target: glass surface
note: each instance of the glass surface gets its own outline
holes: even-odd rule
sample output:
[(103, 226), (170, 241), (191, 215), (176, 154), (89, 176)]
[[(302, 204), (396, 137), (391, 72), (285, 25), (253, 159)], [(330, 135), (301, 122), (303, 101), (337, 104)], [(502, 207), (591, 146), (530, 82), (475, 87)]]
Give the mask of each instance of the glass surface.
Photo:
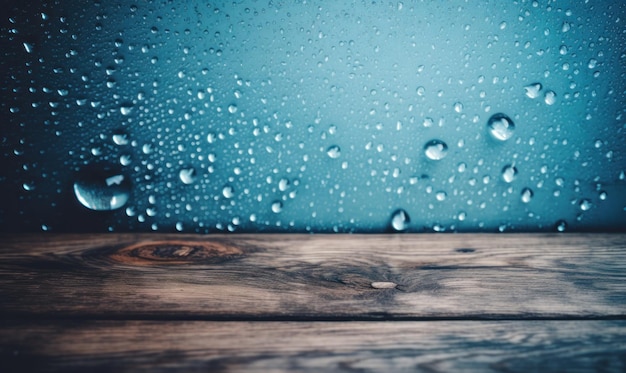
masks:
[(121, 1), (10, 2), (4, 8), (0, 26), (2, 84), (1, 123), (0, 227), (2, 231), (318, 232), (547, 231), (623, 231), (626, 227), (626, 4), (620, 1), (491, 1)]

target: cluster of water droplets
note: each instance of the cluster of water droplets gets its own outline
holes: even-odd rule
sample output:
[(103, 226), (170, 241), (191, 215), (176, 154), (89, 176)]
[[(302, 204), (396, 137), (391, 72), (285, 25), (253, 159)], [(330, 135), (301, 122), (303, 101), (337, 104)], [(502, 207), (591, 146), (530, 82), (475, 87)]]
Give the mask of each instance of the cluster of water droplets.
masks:
[[(431, 231), (543, 229), (562, 231), (581, 226), (610, 209), (613, 222), (625, 208), (620, 190), (624, 183), (623, 128), (624, 80), (600, 80), (611, 73), (608, 64), (625, 62), (611, 35), (588, 37), (581, 14), (598, 11), (584, 4), (559, 7), (532, 1), (494, 6), (488, 18), (467, 3), (442, 9), (422, 4), (372, 2), (358, 7), (330, 3), (323, 6), (295, 3), (238, 3), (182, 5), (170, 8), (167, 15), (153, 5), (112, 6), (103, 2), (80, 10), (65, 6), (20, 12), (10, 8), (1, 35), (16, 66), (7, 66), (5, 86), (15, 96), (1, 104), (9, 115), (4, 158), (16, 174), (0, 180), (7, 195), (17, 185), (21, 207), (6, 212), (54, 230), (56, 217), (66, 213), (108, 230), (152, 230), (196, 232), (235, 231)], [(607, 11), (617, 36), (623, 20)], [(47, 206), (49, 215), (28, 206)]]

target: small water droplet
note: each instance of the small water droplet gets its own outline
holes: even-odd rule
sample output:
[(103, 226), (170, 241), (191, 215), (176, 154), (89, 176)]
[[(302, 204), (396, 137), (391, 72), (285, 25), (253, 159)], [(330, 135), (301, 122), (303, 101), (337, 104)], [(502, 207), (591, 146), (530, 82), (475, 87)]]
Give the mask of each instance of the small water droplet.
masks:
[(564, 232), (567, 228), (567, 223), (563, 220), (561, 220), (556, 223), (556, 228), (558, 232)]
[(529, 188), (523, 188), (521, 192), (521, 198), (522, 202), (527, 203), (529, 203), (532, 199), (534, 194), (532, 190)]
[(455, 102), (453, 106), (455, 112), (460, 113), (462, 112), (463, 108), (463, 104), (460, 102)]
[(532, 99), (538, 98), (542, 89), (542, 84), (540, 83), (533, 83), (524, 87), (526, 96)]
[(236, 113), (238, 111), (238, 107), (234, 104), (232, 104), (228, 106), (228, 112), (232, 114)]
[(489, 131), (493, 138), (502, 141), (506, 141), (512, 137), (515, 129), (515, 125), (511, 118), (506, 115), (502, 113), (496, 113), (490, 117), (487, 124)]
[(430, 141), (426, 143), (424, 147), (424, 151), (427, 157), (432, 160), (441, 160), (446, 156), (448, 151), (448, 147), (446, 143), (440, 140), (435, 139)]
[(331, 145), (327, 150), (327, 155), (331, 158), (335, 159), (340, 157), (341, 153), (341, 151), (340, 147), (336, 145)]
[(518, 171), (516, 167), (511, 165), (506, 165), (502, 170), (502, 178), (505, 182), (510, 183), (514, 181), (517, 175)]
[(440, 191), (435, 194), (437, 201), (444, 201), (446, 199), (447, 195), (448, 194), (444, 191)]
[(394, 230), (399, 232), (407, 229), (410, 223), (410, 218), (406, 211), (402, 209), (398, 209), (392, 214), (391, 221), (391, 225)]
[(181, 181), (185, 184), (191, 184), (195, 182), (197, 174), (195, 169), (191, 167), (187, 168), (184, 168), (179, 171), (179, 177)]
[(113, 210), (120, 208), (125, 205), (129, 198), (131, 186), (129, 178), (120, 173), (104, 169), (100, 170), (93, 168), (88, 168), (80, 172), (77, 176), (73, 186), (75, 196), (82, 205), (92, 210), (102, 211)]

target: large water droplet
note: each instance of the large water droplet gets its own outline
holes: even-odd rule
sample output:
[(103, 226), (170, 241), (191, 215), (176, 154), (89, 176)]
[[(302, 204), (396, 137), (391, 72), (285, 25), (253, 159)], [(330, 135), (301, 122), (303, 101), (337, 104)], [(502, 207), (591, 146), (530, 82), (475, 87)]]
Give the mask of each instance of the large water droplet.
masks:
[(540, 83), (533, 83), (524, 87), (526, 96), (532, 99), (534, 99), (540, 96), (540, 92), (542, 88), (542, 84)]
[(276, 213), (280, 213), (282, 211), (283, 205), (281, 201), (274, 201), (271, 206), (271, 208), (272, 212)]
[(587, 199), (584, 199), (580, 201), (579, 206), (582, 211), (588, 211), (590, 208), (591, 210), (592, 205), (591, 201)]
[(129, 138), (127, 134), (122, 132), (117, 132), (119, 133), (114, 133), (112, 136), (113, 142), (117, 145), (121, 145), (119, 146), (126, 145), (129, 143)]
[(506, 165), (502, 170), (502, 178), (505, 182), (510, 183), (514, 181), (518, 173), (517, 168), (511, 165)]
[(123, 207), (129, 199), (131, 187), (129, 178), (121, 173), (109, 170), (85, 169), (78, 174), (73, 186), (74, 193), (78, 201), (84, 206), (92, 210), (103, 211), (114, 210)]
[(506, 115), (502, 113), (496, 113), (490, 117), (487, 124), (489, 131), (493, 138), (502, 141), (506, 141), (512, 137), (515, 129), (515, 125), (511, 118)]
[(555, 92), (551, 90), (547, 91), (546, 92), (544, 98), (545, 103), (548, 105), (553, 105), (556, 101), (556, 96), (557, 96)]
[(234, 197), (234, 188), (230, 185), (225, 185), (222, 190), (222, 194), (224, 197), (229, 199)]
[(435, 139), (430, 141), (425, 144), (424, 149), (426, 155), (429, 159), (434, 160), (441, 160), (447, 155), (448, 147), (446, 143), (440, 140)]
[(407, 229), (409, 224), (410, 224), (410, 218), (406, 211), (402, 209), (397, 209), (392, 215), (391, 220), (391, 224), (392, 228), (396, 231), (403, 231)]
[(121, 105), (120, 107), (120, 111), (122, 115), (130, 115), (132, 111), (133, 108), (131, 103), (126, 103)]
[(331, 158), (335, 159), (340, 157), (341, 153), (341, 151), (340, 147), (336, 145), (331, 145), (327, 150), (327, 155)]
[(532, 199), (534, 194), (532, 190), (529, 188), (523, 188), (521, 192), (521, 198), (522, 202), (527, 203), (529, 203)]
[(188, 168), (184, 168), (180, 170), (179, 175), (180, 180), (185, 184), (192, 184), (196, 179), (196, 172), (194, 168), (190, 167)]

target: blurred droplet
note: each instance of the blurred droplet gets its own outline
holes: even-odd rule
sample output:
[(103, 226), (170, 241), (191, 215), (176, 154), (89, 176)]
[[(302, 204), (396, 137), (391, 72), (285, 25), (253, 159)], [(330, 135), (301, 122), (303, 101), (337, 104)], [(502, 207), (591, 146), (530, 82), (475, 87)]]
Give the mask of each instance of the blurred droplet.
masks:
[(587, 199), (582, 199), (579, 204), (580, 210), (585, 211), (589, 211), (587, 210), (591, 209), (592, 205), (591, 201)]
[(277, 213), (277, 214), (281, 212), (283, 207), (283, 205), (281, 201), (274, 201), (271, 206), (271, 208), (272, 212)]

